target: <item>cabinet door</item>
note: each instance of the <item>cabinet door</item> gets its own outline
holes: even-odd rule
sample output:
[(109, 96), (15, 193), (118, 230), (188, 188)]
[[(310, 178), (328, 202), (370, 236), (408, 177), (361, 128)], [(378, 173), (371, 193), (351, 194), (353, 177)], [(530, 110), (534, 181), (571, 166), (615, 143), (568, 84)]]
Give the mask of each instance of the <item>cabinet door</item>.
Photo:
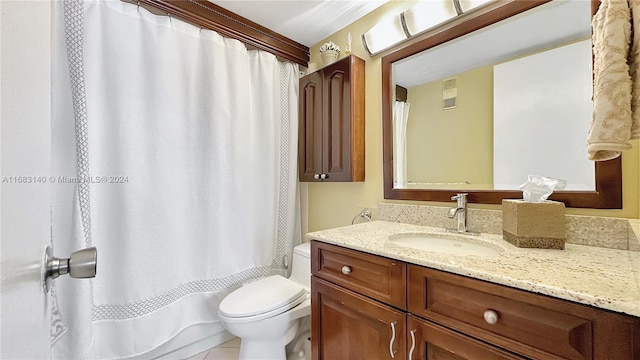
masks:
[(412, 360), (420, 359), (435, 360), (455, 360), (474, 359), (493, 360), (516, 359), (525, 359), (482, 342), (468, 337), (462, 334), (436, 324), (409, 315), (407, 318), (407, 342), (408, 354), (407, 359)]
[(314, 177), (322, 173), (323, 133), (322, 79), (321, 72), (318, 71), (310, 74), (300, 79), (299, 104), (300, 119), (299, 126), (299, 181), (318, 181)]
[(312, 359), (317, 360), (335, 360), (339, 359), (360, 360), (385, 359), (404, 360), (406, 352), (405, 327), (406, 317), (405, 313), (363, 296), (312, 276)]
[(352, 55), (323, 68), (323, 88), (324, 116), (323, 141), (324, 145), (323, 168), (328, 181), (364, 181), (365, 153), (365, 61)]
[(330, 181), (350, 181), (350, 175), (351, 122), (350, 69), (349, 58), (337, 62), (323, 69), (323, 78), (325, 123), (323, 129), (323, 141), (325, 151), (323, 161), (323, 168)]

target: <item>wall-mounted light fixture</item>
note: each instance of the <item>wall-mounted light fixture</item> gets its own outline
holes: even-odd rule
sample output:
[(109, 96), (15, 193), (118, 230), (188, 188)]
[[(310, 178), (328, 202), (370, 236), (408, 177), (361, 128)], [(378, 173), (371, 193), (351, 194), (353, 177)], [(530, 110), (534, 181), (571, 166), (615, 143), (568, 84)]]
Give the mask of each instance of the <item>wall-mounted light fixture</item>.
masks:
[(461, 12), (466, 13), (474, 9), (492, 1), (494, 0), (459, 0)]
[(421, 2), (415, 5), (401, 14), (401, 18), (403, 19), (410, 36), (414, 36), (449, 20), (457, 16), (459, 13), (456, 8), (457, 1), (445, 0), (440, 1), (429, 1)]
[(361, 36), (364, 47), (370, 55), (375, 55), (419, 34), (423, 33), (434, 28), (463, 14), (494, 0), (441, 0), (437, 1), (429, 0), (423, 0), (409, 9), (397, 15), (384, 18)]
[(365, 49), (370, 55), (377, 53), (394, 45), (406, 39), (410, 36), (405, 32), (405, 28), (400, 16), (395, 16), (389, 16), (384, 18), (370, 29), (366, 32), (362, 34), (362, 41)]

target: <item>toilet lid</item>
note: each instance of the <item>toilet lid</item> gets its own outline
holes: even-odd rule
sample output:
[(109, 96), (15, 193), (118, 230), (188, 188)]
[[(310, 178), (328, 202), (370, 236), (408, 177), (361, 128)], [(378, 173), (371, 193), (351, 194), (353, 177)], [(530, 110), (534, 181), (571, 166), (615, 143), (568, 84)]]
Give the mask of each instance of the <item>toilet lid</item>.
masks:
[(236, 290), (223, 299), (219, 307), (219, 314), (229, 317), (249, 317), (269, 312), (275, 312), (274, 310), (281, 308), (281, 313), (299, 304), (304, 298), (306, 291), (303, 286), (279, 275), (274, 275), (250, 283)]

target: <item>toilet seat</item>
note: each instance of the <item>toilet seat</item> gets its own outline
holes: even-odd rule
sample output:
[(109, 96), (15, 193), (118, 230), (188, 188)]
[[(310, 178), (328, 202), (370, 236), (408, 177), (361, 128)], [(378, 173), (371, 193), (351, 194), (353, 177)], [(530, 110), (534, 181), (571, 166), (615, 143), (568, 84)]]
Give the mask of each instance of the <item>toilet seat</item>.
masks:
[(303, 302), (308, 296), (307, 291), (303, 286), (279, 275), (274, 275), (248, 284), (236, 290), (223, 299), (219, 307), (219, 314), (225, 321), (237, 323), (251, 322), (260, 320), (281, 314), (293, 308)]

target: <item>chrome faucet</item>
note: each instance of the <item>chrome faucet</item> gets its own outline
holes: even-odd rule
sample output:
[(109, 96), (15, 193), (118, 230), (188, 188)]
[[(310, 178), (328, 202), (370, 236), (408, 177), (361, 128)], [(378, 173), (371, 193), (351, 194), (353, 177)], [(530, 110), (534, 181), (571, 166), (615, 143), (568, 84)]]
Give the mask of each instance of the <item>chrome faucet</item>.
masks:
[(467, 193), (460, 193), (456, 195), (451, 197), (451, 200), (457, 200), (456, 207), (449, 208), (448, 214), (448, 218), (452, 219), (457, 215), (457, 229), (449, 229), (447, 230), (458, 232), (467, 233)]

